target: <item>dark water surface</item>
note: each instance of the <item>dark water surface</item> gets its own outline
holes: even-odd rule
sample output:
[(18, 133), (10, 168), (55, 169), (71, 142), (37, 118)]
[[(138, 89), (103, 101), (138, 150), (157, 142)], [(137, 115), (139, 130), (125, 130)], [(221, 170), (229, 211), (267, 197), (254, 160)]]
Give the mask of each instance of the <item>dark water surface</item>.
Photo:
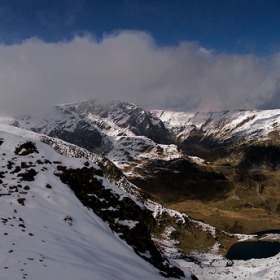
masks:
[[(251, 242), (248, 241), (244, 242), (240, 242), (235, 244), (231, 247), (230, 248), (227, 253), (226, 258), (233, 260), (248, 260), (254, 258), (258, 259), (263, 258), (268, 258), (274, 256), (280, 252), (280, 243), (278, 242), (273, 242), (261, 241)], [(273, 233), (270, 231), (266, 233)]]
[(261, 232), (251, 233), (259, 236), (266, 234), (280, 234), (280, 230), (278, 229), (273, 229), (273, 230), (259, 231)]

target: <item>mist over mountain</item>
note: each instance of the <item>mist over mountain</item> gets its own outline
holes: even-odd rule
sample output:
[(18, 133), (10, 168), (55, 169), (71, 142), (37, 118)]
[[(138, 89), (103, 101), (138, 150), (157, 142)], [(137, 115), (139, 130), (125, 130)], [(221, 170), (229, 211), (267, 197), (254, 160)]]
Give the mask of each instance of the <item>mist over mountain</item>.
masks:
[(114, 99), (135, 103), (146, 109), (190, 110), (195, 111), (213, 111), (260, 108), (265, 109), (274, 108), (279, 105), (279, 80), (278, 76), (279, 62), (279, 53), (274, 53), (270, 56), (261, 58), (251, 54), (244, 55), (221, 53), (204, 47), (195, 42), (184, 41), (174, 46), (161, 46), (157, 44), (151, 34), (139, 31), (120, 31), (113, 33), (105, 34), (98, 41), (93, 34), (76, 35), (70, 40), (64, 40), (56, 42), (46, 42), (36, 37), (11, 45), (0, 45), (1, 113), (11, 116), (20, 116), (31, 112), (39, 114), (47, 107), (57, 104), (62, 104), (97, 98), (102, 102)]

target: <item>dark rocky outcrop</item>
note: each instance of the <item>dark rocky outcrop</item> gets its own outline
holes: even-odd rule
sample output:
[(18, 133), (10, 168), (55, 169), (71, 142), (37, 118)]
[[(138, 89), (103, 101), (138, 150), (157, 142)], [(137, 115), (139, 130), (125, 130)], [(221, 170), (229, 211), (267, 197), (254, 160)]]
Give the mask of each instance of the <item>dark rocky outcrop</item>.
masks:
[(102, 137), (99, 131), (93, 127), (87, 122), (84, 120), (80, 120), (82, 121), (79, 121), (75, 124), (75, 128), (72, 130), (68, 130), (62, 127), (58, 126), (55, 130), (50, 132), (48, 136), (59, 138), (70, 143), (72, 143), (79, 146), (84, 148), (90, 151), (93, 151), (101, 146), (102, 146)]
[(139, 206), (130, 198), (126, 196), (124, 197), (103, 186), (102, 181), (97, 179), (95, 175), (102, 175), (99, 170), (95, 170), (93, 167), (89, 168), (85, 166), (81, 169), (72, 169), (58, 164), (58, 171), (55, 175), (59, 176), (62, 182), (68, 185), (83, 204), (85, 206), (91, 209), (100, 217), (109, 224), (110, 228), (115, 232), (131, 246), (138, 255), (158, 268), (163, 276), (179, 278), (183, 277), (184, 273), (178, 268), (170, 265), (169, 262), (157, 248), (151, 238), (150, 232), (156, 225), (156, 221), (148, 210)]

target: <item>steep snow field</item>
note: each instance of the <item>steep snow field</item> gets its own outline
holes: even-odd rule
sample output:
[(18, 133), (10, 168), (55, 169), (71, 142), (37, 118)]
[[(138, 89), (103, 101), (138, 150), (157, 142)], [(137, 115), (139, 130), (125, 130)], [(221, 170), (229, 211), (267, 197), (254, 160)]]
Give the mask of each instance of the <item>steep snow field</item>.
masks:
[[(104, 222), (91, 211), (84, 207), (71, 190), (58, 179), (54, 174), (57, 170), (57, 163), (74, 168), (83, 167), (85, 160), (65, 157), (55, 152), (50, 146), (34, 140), (37, 134), (6, 126), (0, 125), (0, 155), (1, 159), (0, 170), (0, 217), (1, 221), (0, 232), (1, 239), (0, 250), (0, 279), (103, 279), (162, 279), (155, 268), (135, 254), (133, 250), (115, 234), (109, 228)], [(24, 155), (24, 148), (17, 156), (14, 150), (31, 138), (40, 153), (35, 152)], [(25, 173), (31, 169), (35, 170), (34, 175), (34, 181), (26, 181), (20, 174)], [(115, 188), (109, 183), (103, 182), (110, 187)], [(91, 163), (94, 168), (99, 169), (95, 164)], [(24, 135), (24, 138), (16, 134)]]

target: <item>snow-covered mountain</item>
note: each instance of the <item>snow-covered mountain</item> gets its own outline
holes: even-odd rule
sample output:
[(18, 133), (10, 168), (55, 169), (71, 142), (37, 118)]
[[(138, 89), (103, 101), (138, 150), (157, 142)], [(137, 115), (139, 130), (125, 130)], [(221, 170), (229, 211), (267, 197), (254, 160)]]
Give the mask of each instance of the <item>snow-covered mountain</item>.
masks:
[[(49, 145), (42, 143), (52, 139), (35, 133), (5, 125), (0, 125), (0, 144), (1, 156), (0, 179), (1, 219), (2, 225), (0, 230), (2, 235), (1, 250), (1, 264), (0, 271), (1, 279), (137, 279), (162, 279), (162, 276), (175, 277), (184, 276), (183, 272), (179, 269), (170, 265), (168, 260), (157, 249), (151, 239), (147, 227), (149, 221), (153, 224), (153, 219), (141, 203), (137, 202), (105, 179), (99, 166), (86, 158), (76, 158), (64, 156), (58, 153)], [(71, 155), (71, 144), (68, 148), (67, 143), (61, 143), (61, 147), (68, 150), (68, 154)], [(191, 279), (191, 273), (185, 269), (186, 277)]]
[[(240, 192), (232, 186), (240, 185), (238, 181), (249, 181), (259, 190), (260, 179), (253, 174), (245, 173), (240, 171), (241, 166), (272, 169), (280, 165), (277, 156), (280, 152), (279, 144), (280, 118), (280, 110), (252, 111), (234, 111), (198, 113), (160, 111), (146, 111), (136, 105), (119, 101), (113, 101), (107, 104), (100, 104), (94, 100), (90, 100), (53, 107), (44, 118), (36, 118), (32, 116), (27, 116), (14, 119), (9, 123), (13, 125), (67, 141), (106, 157), (122, 170), (129, 180), (140, 187), (155, 200), (168, 206), (173, 204), (181, 195), (181, 200), (190, 199), (224, 199), (229, 196), (244, 198), (249, 194), (240, 194), (235, 196), (234, 192)], [(260, 206), (270, 208), (275, 213), (277, 206), (274, 201), (271, 206)], [(249, 205), (262, 205), (261, 201), (248, 201)], [(229, 224), (223, 229), (234, 230)], [(275, 154), (269, 158), (268, 154)]]
[(101, 104), (92, 100), (52, 107), (44, 118), (35, 118), (31, 116), (19, 117), (12, 121), (12, 125), (61, 139), (79, 146), (96, 153), (104, 155), (118, 166), (128, 175), (140, 176), (145, 174), (136, 170), (142, 166), (143, 162), (156, 158), (166, 161), (182, 158), (186, 156), (196, 156), (213, 160), (214, 154), (219, 156), (229, 150), (258, 141), (279, 140), (280, 122), (280, 110), (246, 110), (202, 113), (176, 112), (157, 110), (147, 111), (134, 104), (118, 101), (113, 101), (107, 104)]
[[(153, 113), (163, 121), (167, 129), (171, 130), (178, 138), (184, 137), (185, 139), (193, 131), (200, 131), (204, 133), (205, 137), (209, 137), (210, 136), (215, 137), (221, 141), (226, 141), (232, 138), (236, 138), (243, 139), (248, 141), (256, 138), (265, 137), (272, 131), (279, 128), (280, 118), (280, 112), (279, 108), (274, 110), (247, 110), (228, 111), (218, 112), (198, 113), (176, 112), (156, 110), (152, 111)], [(172, 131), (181, 130), (180, 133)]]
[(124, 171), (133, 174), (139, 174), (136, 170), (140, 163), (148, 159), (160, 157), (166, 160), (178, 158), (183, 156), (176, 146), (169, 143), (169, 134), (162, 121), (153, 114), (140, 108), (133, 104), (117, 101), (104, 105), (98, 103), (94, 100), (91, 100), (82, 102), (53, 107), (43, 119), (40, 119), (29, 116), (18, 118), (12, 122), (13, 125), (67, 141), (93, 152), (104, 155)]
[[(197, 200), (205, 202), (212, 200), (233, 204), (231, 209), (237, 209), (252, 206), (276, 213), (280, 212), (280, 203), (273, 201), (273, 193), (271, 189), (266, 199), (262, 195), (264, 187), (268, 182), (267, 174), (257, 175), (251, 172), (258, 170), (274, 170), (280, 166), (279, 129), (280, 125), (279, 110), (253, 111), (234, 111), (198, 113), (160, 111), (146, 111), (136, 105), (119, 101), (113, 101), (107, 104), (100, 104), (94, 100), (90, 100), (53, 107), (44, 118), (36, 118), (30, 115), (11, 120), (12, 125), (62, 139), (104, 156), (114, 163), (127, 177), (131, 182), (139, 187), (154, 200), (164, 205), (182, 211), (186, 208), (194, 208), (188, 202)], [(238, 233), (240, 227), (232, 219), (231, 223), (213, 224), (225, 230)], [(197, 218), (210, 223), (211, 218), (196, 214), (200, 211), (190, 213)], [(257, 197), (253, 197), (248, 191), (243, 192), (242, 188), (252, 188), (256, 189)], [(250, 229), (245, 223), (242, 231), (258, 230), (259, 226)], [(273, 181), (277, 185), (278, 179), (277, 174), (273, 173)], [(189, 206), (179, 206), (178, 202), (187, 201)], [(229, 201), (230, 196), (234, 199)], [(273, 225), (277, 222), (275, 218)]]
[(279, 140), (280, 122), (280, 109), (273, 110), (244, 110), (202, 113), (176, 112), (157, 110), (152, 111), (156, 116), (162, 120), (174, 141), (189, 155), (211, 157), (215, 152), (230, 148), (235, 148), (240, 145), (269, 140)]
[[(225, 267), (227, 261), (223, 257), (230, 245), (238, 241), (257, 237), (240, 234), (278, 227), (279, 221), (280, 197), (275, 189), (280, 181), (277, 171), (280, 165), (279, 130), (279, 110), (259, 111), (236, 111), (200, 113), (176, 112), (155, 110), (148, 112), (131, 103), (115, 101), (105, 105), (91, 100), (53, 107), (44, 118), (29, 116), (8, 120), (2, 119), (0, 122), (23, 128), (19, 134), (31, 138), (29, 130), (53, 137), (40, 136), (40, 141), (47, 143), (63, 156), (80, 157), (87, 161), (96, 163), (102, 172), (98, 171), (96, 176), (102, 176), (132, 197), (132, 201), (142, 209), (150, 209), (156, 222), (154, 226), (151, 218), (142, 214), (156, 247), (162, 249), (165, 255), (175, 258), (184, 267), (191, 267), (193, 271), (203, 279), (216, 279), (218, 274), (223, 279), (232, 279), (244, 276), (243, 272), (256, 278), (261, 275), (278, 279), (279, 272), (268, 270), (258, 262), (254, 262), (253, 270), (248, 263), (238, 263), (238, 269)], [(133, 240), (129, 236), (133, 225), (140, 222), (133, 217), (119, 219), (123, 211), (118, 211), (117, 217), (112, 213), (117, 207), (110, 209), (110, 205), (121, 205), (132, 213), (138, 211), (136, 206), (129, 208), (130, 203), (123, 204), (114, 199), (106, 204), (107, 196), (96, 203), (96, 197), (86, 195), (75, 188), (76, 183), (72, 184), (68, 178), (76, 178), (76, 174), (62, 164), (58, 164), (60, 180), (71, 187), (81, 202), (96, 213), (133, 248), (137, 255), (145, 259), (151, 254), (136, 250), (136, 244), (129, 244)], [(161, 256), (161, 264), (156, 266), (160, 271), (164, 271), (165, 257)], [(276, 257), (265, 263), (275, 269)], [(165, 273), (177, 272), (165, 267)], [(9, 127), (9, 131), (20, 131), (15, 127)], [(192, 277), (188, 270), (184, 270), (187, 277)], [(197, 254), (206, 253), (212, 254), (201, 257)], [(85, 181), (78, 176), (79, 184)], [(67, 144), (59, 139), (70, 142), (75, 145)], [(152, 257), (149, 262), (155, 265)], [(208, 278), (210, 272), (214, 278)]]

